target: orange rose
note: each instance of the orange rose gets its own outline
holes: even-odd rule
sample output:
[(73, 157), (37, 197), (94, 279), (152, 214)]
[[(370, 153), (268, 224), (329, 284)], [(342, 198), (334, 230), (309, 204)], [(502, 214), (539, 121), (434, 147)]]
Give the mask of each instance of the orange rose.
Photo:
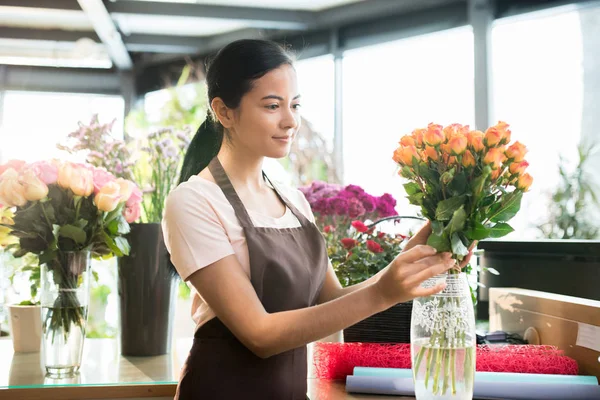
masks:
[(490, 148), (486, 154), (483, 161), (485, 165), (490, 165), (493, 169), (497, 169), (501, 167), (505, 159), (503, 151), (497, 148)]
[(411, 166), (413, 165), (413, 157), (420, 161), (420, 157), (415, 146), (402, 146), (395, 150), (394, 157), (394, 161), (400, 164)]
[(491, 127), (486, 130), (486, 132), (484, 138), (484, 143), (486, 147), (490, 148), (500, 144), (503, 138), (503, 133), (495, 127)]
[(449, 125), (443, 129), (443, 131), (447, 140), (449, 140), (456, 136), (462, 136), (466, 135), (469, 130), (469, 126), (464, 126), (456, 123), (454, 124)]
[(521, 190), (525, 192), (527, 192), (532, 184), (533, 183), (533, 179), (531, 175), (527, 173), (525, 173), (518, 178), (516, 187)]
[(414, 138), (416, 147), (421, 149), (424, 145), (424, 135), (426, 131), (426, 129), (420, 128), (416, 129), (412, 132), (412, 137)]
[(505, 153), (506, 157), (515, 161), (515, 162), (519, 162), (523, 161), (524, 158), (528, 151), (525, 145), (524, 145), (517, 141), (508, 148)]
[(476, 161), (471, 152), (472, 151), (467, 150), (464, 154), (462, 160), (462, 165), (465, 167), (472, 167), (476, 165)]
[(402, 146), (415, 146), (415, 142), (414, 138), (408, 135), (406, 135), (402, 137), (399, 143)]
[(443, 132), (441, 125), (436, 125), (431, 122), (428, 126), (427, 130), (424, 134), (424, 141), (427, 145), (432, 146), (437, 146), (445, 142), (446, 138)]
[(458, 162), (457, 157), (453, 156), (450, 156), (448, 159), (447, 165), (448, 164), (450, 166), (456, 165)]
[(471, 131), (466, 135), (468, 141), (469, 147), (473, 150), (478, 153), (484, 150), (484, 143), (483, 141), (484, 137), (484, 133), (480, 131), (476, 130), (475, 131)]
[(468, 143), (467, 139), (464, 135), (460, 134), (456, 134), (449, 140), (448, 144), (447, 144), (451, 154), (457, 156), (463, 154), (467, 148)]
[(511, 138), (511, 132), (508, 128), (509, 124), (503, 121), (499, 121), (494, 127), (500, 131), (502, 135), (502, 138), (501, 143), (503, 144), (507, 144), (510, 142)]
[(511, 174), (516, 175), (523, 175), (524, 172), (529, 165), (529, 164), (526, 160), (519, 162), (514, 162), (510, 165), (509, 170)]
[(490, 176), (493, 181), (497, 180), (500, 176), (500, 173), (503, 171), (500, 169), (495, 169), (497, 170), (493, 170)]
[(438, 161), (439, 159), (439, 155), (437, 151), (434, 147), (426, 146), (424, 151), (423, 152), (423, 157), (424, 161), (432, 160), (433, 161)]

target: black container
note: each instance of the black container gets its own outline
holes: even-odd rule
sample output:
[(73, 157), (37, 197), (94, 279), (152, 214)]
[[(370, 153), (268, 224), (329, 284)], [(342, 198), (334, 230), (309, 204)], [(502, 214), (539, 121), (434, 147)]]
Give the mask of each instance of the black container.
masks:
[(480, 277), (480, 282), (487, 286), (478, 290), (477, 319), (489, 319), (489, 287), (513, 287), (547, 292), (596, 300), (600, 300), (600, 241), (574, 240), (540, 240), (538, 241), (483, 241), (478, 244), (478, 249), (484, 250), (479, 264), (483, 267), (493, 268), (498, 271), (500, 275), (494, 275), (486, 271)]
[(167, 354), (171, 349), (173, 322), (175, 310), (175, 298), (177, 282), (169, 271), (168, 264), (168, 255), (164, 242), (160, 224), (156, 223), (149, 224), (131, 224), (131, 232), (127, 235), (131, 248), (129, 256), (119, 258), (118, 269), (119, 273), (118, 288), (120, 308), (120, 323), (121, 353), (125, 356), (153, 356)]
[(405, 303), (400, 303), (382, 312), (369, 317), (362, 321), (343, 330), (344, 342), (384, 343), (410, 343), (410, 332), (412, 308), (412, 301)]

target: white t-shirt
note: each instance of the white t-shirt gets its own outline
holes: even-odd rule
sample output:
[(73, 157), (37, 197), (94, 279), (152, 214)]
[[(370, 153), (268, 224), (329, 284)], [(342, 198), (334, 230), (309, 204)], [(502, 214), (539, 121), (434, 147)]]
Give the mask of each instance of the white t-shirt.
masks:
[[(167, 198), (162, 223), (163, 234), (166, 246), (171, 256), (171, 260), (181, 277), (186, 281), (194, 272), (234, 253), (249, 278), (250, 270), (248, 249), (244, 233), (233, 208), (217, 184), (199, 176), (195, 175), (172, 191)], [(282, 217), (275, 218), (248, 210), (248, 213), (256, 227), (290, 228), (301, 226), (299, 222), (288, 207)], [(191, 313), (197, 328), (216, 316), (196, 290), (192, 287), (193, 300)], [(282, 194), (310, 220), (315, 222), (309, 203), (300, 191), (275, 182)]]

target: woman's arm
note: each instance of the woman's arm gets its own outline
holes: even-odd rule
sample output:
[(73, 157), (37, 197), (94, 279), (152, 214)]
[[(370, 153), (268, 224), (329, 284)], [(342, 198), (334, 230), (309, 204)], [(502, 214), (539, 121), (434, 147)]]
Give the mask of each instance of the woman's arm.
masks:
[(425, 290), (419, 286), (422, 281), (445, 271), (451, 266), (446, 255), (435, 254), (435, 250), (428, 246), (419, 246), (411, 251), (402, 253), (380, 275), (378, 279), (334, 300), (312, 307), (270, 314), (265, 311), (248, 278), (235, 256), (229, 256), (196, 272), (190, 277), (190, 281), (219, 318), (243, 344), (258, 356), (264, 358), (307, 344), (345, 328), (401, 302), (407, 301), (418, 296), (425, 296), (442, 290), (443, 286)]
[[(384, 270), (379, 271), (377, 274), (362, 282), (348, 287), (342, 287), (331, 264), (329, 264), (325, 282), (321, 290), (318, 301), (319, 304), (325, 303), (361, 289), (372, 284), (377, 281)], [(429, 236), (431, 235), (431, 224), (429, 220), (415, 235), (410, 238), (403, 251), (407, 251), (419, 245), (425, 245)], [(469, 263), (472, 253), (471, 251), (468, 256), (461, 262), (460, 266), (461, 268)], [(470, 250), (472, 250), (477, 243), (474, 243)]]

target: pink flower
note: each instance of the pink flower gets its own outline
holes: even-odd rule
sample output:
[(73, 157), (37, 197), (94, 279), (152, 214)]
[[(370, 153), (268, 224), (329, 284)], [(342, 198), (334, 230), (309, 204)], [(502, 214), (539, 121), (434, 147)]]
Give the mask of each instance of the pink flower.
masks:
[(365, 209), (362, 203), (358, 199), (354, 198), (350, 199), (349, 204), (348, 211), (350, 218), (356, 218), (365, 214)]
[(15, 160), (13, 159), (2, 165), (0, 165), (0, 175), (1, 175), (7, 170), (11, 168), (15, 170), (18, 174), (20, 172), (23, 167), (26, 163), (24, 161), (20, 160)]
[(324, 233), (329, 234), (327, 233), (332, 233), (330, 232), (335, 231), (335, 228), (331, 225), (326, 225), (323, 229)]
[(128, 223), (132, 223), (138, 219), (140, 218), (141, 212), (141, 208), (139, 202), (137, 205), (129, 206), (125, 206), (123, 210), (123, 215)]
[(133, 189), (131, 194), (126, 203), (126, 206), (130, 207), (135, 205), (139, 205), (141, 203), (142, 197), (142, 191), (135, 185)]
[(94, 193), (97, 194), (101, 189), (105, 185), (110, 182), (116, 181), (116, 178), (104, 168), (95, 168), (95, 167), (91, 170), (93, 171)]
[(57, 163), (53, 162), (45, 161), (41, 161), (31, 164), (29, 167), (42, 182), (46, 185), (55, 184), (58, 179), (58, 168)]

